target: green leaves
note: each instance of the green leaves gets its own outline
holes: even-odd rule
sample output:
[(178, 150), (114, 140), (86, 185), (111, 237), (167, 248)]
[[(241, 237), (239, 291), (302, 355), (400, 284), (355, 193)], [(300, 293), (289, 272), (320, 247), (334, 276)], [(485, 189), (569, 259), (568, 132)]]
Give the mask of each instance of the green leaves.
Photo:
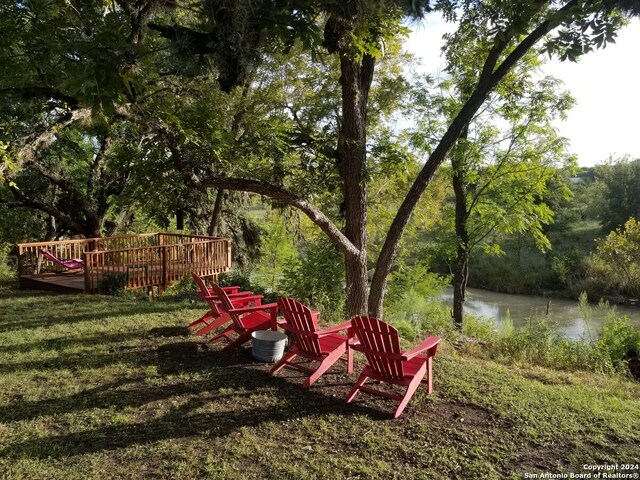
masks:
[(591, 262), (592, 276), (602, 279), (609, 289), (636, 299), (640, 294), (640, 222), (631, 217), (623, 227), (611, 232), (607, 237), (598, 241), (596, 253), (592, 255)]

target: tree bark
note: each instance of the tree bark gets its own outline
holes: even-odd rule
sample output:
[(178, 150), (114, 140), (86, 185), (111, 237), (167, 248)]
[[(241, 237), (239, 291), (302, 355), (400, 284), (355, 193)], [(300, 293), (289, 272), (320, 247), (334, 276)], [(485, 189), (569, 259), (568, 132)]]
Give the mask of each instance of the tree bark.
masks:
[(218, 234), (222, 208), (225, 192), (223, 189), (218, 189), (217, 192), (213, 210), (207, 234), (210, 236), (215, 236)]
[(454, 264), (453, 287), (453, 321), (456, 328), (461, 330), (464, 322), (464, 306), (468, 276), (469, 260), (469, 236), (467, 226), (469, 214), (467, 202), (466, 167), (464, 145), (461, 145), (460, 140), (466, 140), (468, 133), (468, 127), (464, 127), (457, 147), (453, 152), (451, 159), (453, 174), (452, 180), (455, 197), (455, 227), (457, 247), (456, 260)]
[(340, 53), (342, 100), (342, 120), (337, 149), (338, 169), (343, 181), (343, 187), (345, 214), (345, 235), (358, 251), (357, 255), (345, 255), (346, 295), (346, 310), (347, 316), (366, 314), (368, 295), (367, 260), (366, 256), (367, 238), (367, 201), (364, 177), (366, 165), (366, 119), (368, 95), (372, 80), (375, 62), (371, 56), (365, 54), (360, 64), (348, 53)]

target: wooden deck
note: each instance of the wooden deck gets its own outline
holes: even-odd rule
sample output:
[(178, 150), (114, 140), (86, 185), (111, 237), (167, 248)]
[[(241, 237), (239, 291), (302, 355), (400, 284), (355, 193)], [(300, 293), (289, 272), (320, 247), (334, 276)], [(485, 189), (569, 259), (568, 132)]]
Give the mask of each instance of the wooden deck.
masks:
[[(231, 241), (225, 238), (167, 233), (154, 233), (117, 237), (19, 244), (19, 275), (20, 287), (24, 289), (38, 289), (69, 293), (99, 293), (104, 279), (116, 275), (123, 276), (125, 290), (157, 287), (161, 290), (194, 272), (201, 276), (217, 277), (218, 274), (229, 271), (231, 267)], [(59, 265), (43, 257), (42, 250), (56, 257), (65, 259), (80, 258), (84, 264), (84, 271), (66, 271)]]
[(31, 289), (51, 291), (62, 293), (84, 293), (85, 285), (84, 275), (82, 271), (77, 273), (68, 273), (64, 274), (58, 273), (48, 273), (33, 275), (24, 275), (19, 277), (20, 288), (25, 289)]

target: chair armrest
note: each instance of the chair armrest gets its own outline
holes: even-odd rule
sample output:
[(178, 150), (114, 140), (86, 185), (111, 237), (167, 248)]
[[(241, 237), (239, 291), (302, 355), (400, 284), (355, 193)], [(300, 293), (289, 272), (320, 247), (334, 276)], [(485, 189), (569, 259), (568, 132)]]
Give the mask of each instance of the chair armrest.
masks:
[(221, 287), (222, 290), (226, 292), (224, 293), (231, 294), (229, 293), (233, 294), (238, 293), (241, 287), (237, 286), (229, 286), (227, 287)]
[(256, 306), (261, 305), (261, 301), (263, 297), (262, 295), (257, 295), (253, 296), (246, 296), (242, 297), (230, 298), (231, 302), (236, 306), (240, 305), (243, 306), (248, 304), (249, 303), (254, 302)]
[[(244, 292), (231, 293), (227, 293), (227, 295), (230, 299), (252, 295), (253, 295), (253, 291), (242, 291)], [(197, 290), (196, 293), (199, 297), (206, 298), (216, 297), (218, 296), (214, 294), (213, 290), (209, 289), (206, 295), (203, 294), (201, 290)]]
[(272, 304), (267, 304), (254, 306), (250, 307), (245, 307), (230, 309), (228, 313), (245, 313), (263, 310), (277, 310), (278, 306), (277, 303), (270, 303)]
[(227, 296), (231, 299), (241, 297), (250, 296), (254, 294), (252, 291), (244, 291), (242, 292), (232, 293), (228, 293)]
[(434, 347), (439, 343), (441, 339), (437, 336), (433, 336), (427, 338), (422, 344), (410, 350), (403, 353), (401, 358), (404, 360), (409, 360), (424, 351), (430, 349)]
[[(254, 296), (229, 297), (233, 304), (244, 304), (249, 303), (254, 301), (259, 303), (263, 297), (262, 295), (258, 295)], [(205, 299), (212, 300), (218, 303), (220, 303), (219, 297), (215, 295), (204, 297)]]
[(336, 333), (343, 330), (347, 330), (351, 328), (351, 322), (350, 320), (342, 324), (324, 329), (320, 331), (316, 332), (318, 336), (321, 336), (329, 334)]

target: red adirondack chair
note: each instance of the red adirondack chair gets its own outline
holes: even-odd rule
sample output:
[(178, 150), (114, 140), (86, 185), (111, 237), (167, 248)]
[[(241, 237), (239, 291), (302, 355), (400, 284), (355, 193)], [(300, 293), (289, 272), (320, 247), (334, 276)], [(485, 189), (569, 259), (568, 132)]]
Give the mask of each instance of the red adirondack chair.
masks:
[[(230, 316), (232, 323), (222, 332), (208, 341), (212, 343), (223, 340), (231, 341), (220, 351), (226, 351), (242, 344), (250, 340), (252, 332), (258, 330), (277, 329), (277, 312), (278, 308), (277, 303), (266, 304), (262, 305), (236, 307), (227, 294), (220, 286), (213, 284), (212, 286), (214, 293), (220, 301), (221, 310), (225, 312)], [(232, 340), (234, 333), (237, 337)]]
[[(198, 295), (208, 303), (210, 308), (204, 315), (190, 324), (188, 328), (202, 327), (194, 333), (198, 335), (203, 335), (217, 329), (232, 320), (227, 313), (219, 308), (220, 299), (206, 285), (203, 278), (192, 272), (192, 277), (199, 287)], [(230, 287), (221, 287), (228, 295), (235, 307), (243, 306), (252, 303), (256, 305), (261, 305), (262, 296), (254, 296), (252, 292), (239, 292), (240, 287), (234, 286)]]
[[(360, 391), (401, 401), (394, 414), (394, 418), (398, 418), (401, 414), (417, 389), (421, 382), (427, 383), (428, 393), (432, 393), (432, 360), (435, 355), (440, 338), (435, 336), (429, 337), (420, 346), (405, 352), (401, 351), (397, 329), (377, 318), (358, 316), (351, 319), (353, 330), (360, 343), (352, 348), (364, 353), (367, 359), (367, 363), (353, 388), (345, 400), (349, 404)], [(406, 386), (407, 390), (404, 395), (396, 395), (383, 391), (366, 387), (365, 383), (368, 378), (392, 384)], [(428, 379), (423, 380), (426, 374)]]
[[(347, 322), (340, 325), (322, 330), (318, 329), (317, 320), (318, 312), (313, 312), (306, 306), (290, 298), (280, 298), (277, 303), (280, 310), (283, 314), (286, 323), (280, 324), (284, 329), (293, 334), (293, 342), (287, 353), (271, 370), (272, 375), (276, 373), (286, 366), (292, 367), (311, 374), (302, 385), (303, 389), (309, 387), (339, 359), (346, 353), (347, 371), (351, 374), (353, 367), (353, 353), (349, 344), (351, 323)], [(309, 368), (292, 362), (297, 355), (319, 363), (316, 368)], [(347, 330), (347, 335), (340, 335), (338, 332)]]
[(69, 270), (84, 269), (84, 261), (81, 259), (77, 259), (61, 260), (45, 249), (40, 249), (39, 251), (42, 256), (57, 265)]

